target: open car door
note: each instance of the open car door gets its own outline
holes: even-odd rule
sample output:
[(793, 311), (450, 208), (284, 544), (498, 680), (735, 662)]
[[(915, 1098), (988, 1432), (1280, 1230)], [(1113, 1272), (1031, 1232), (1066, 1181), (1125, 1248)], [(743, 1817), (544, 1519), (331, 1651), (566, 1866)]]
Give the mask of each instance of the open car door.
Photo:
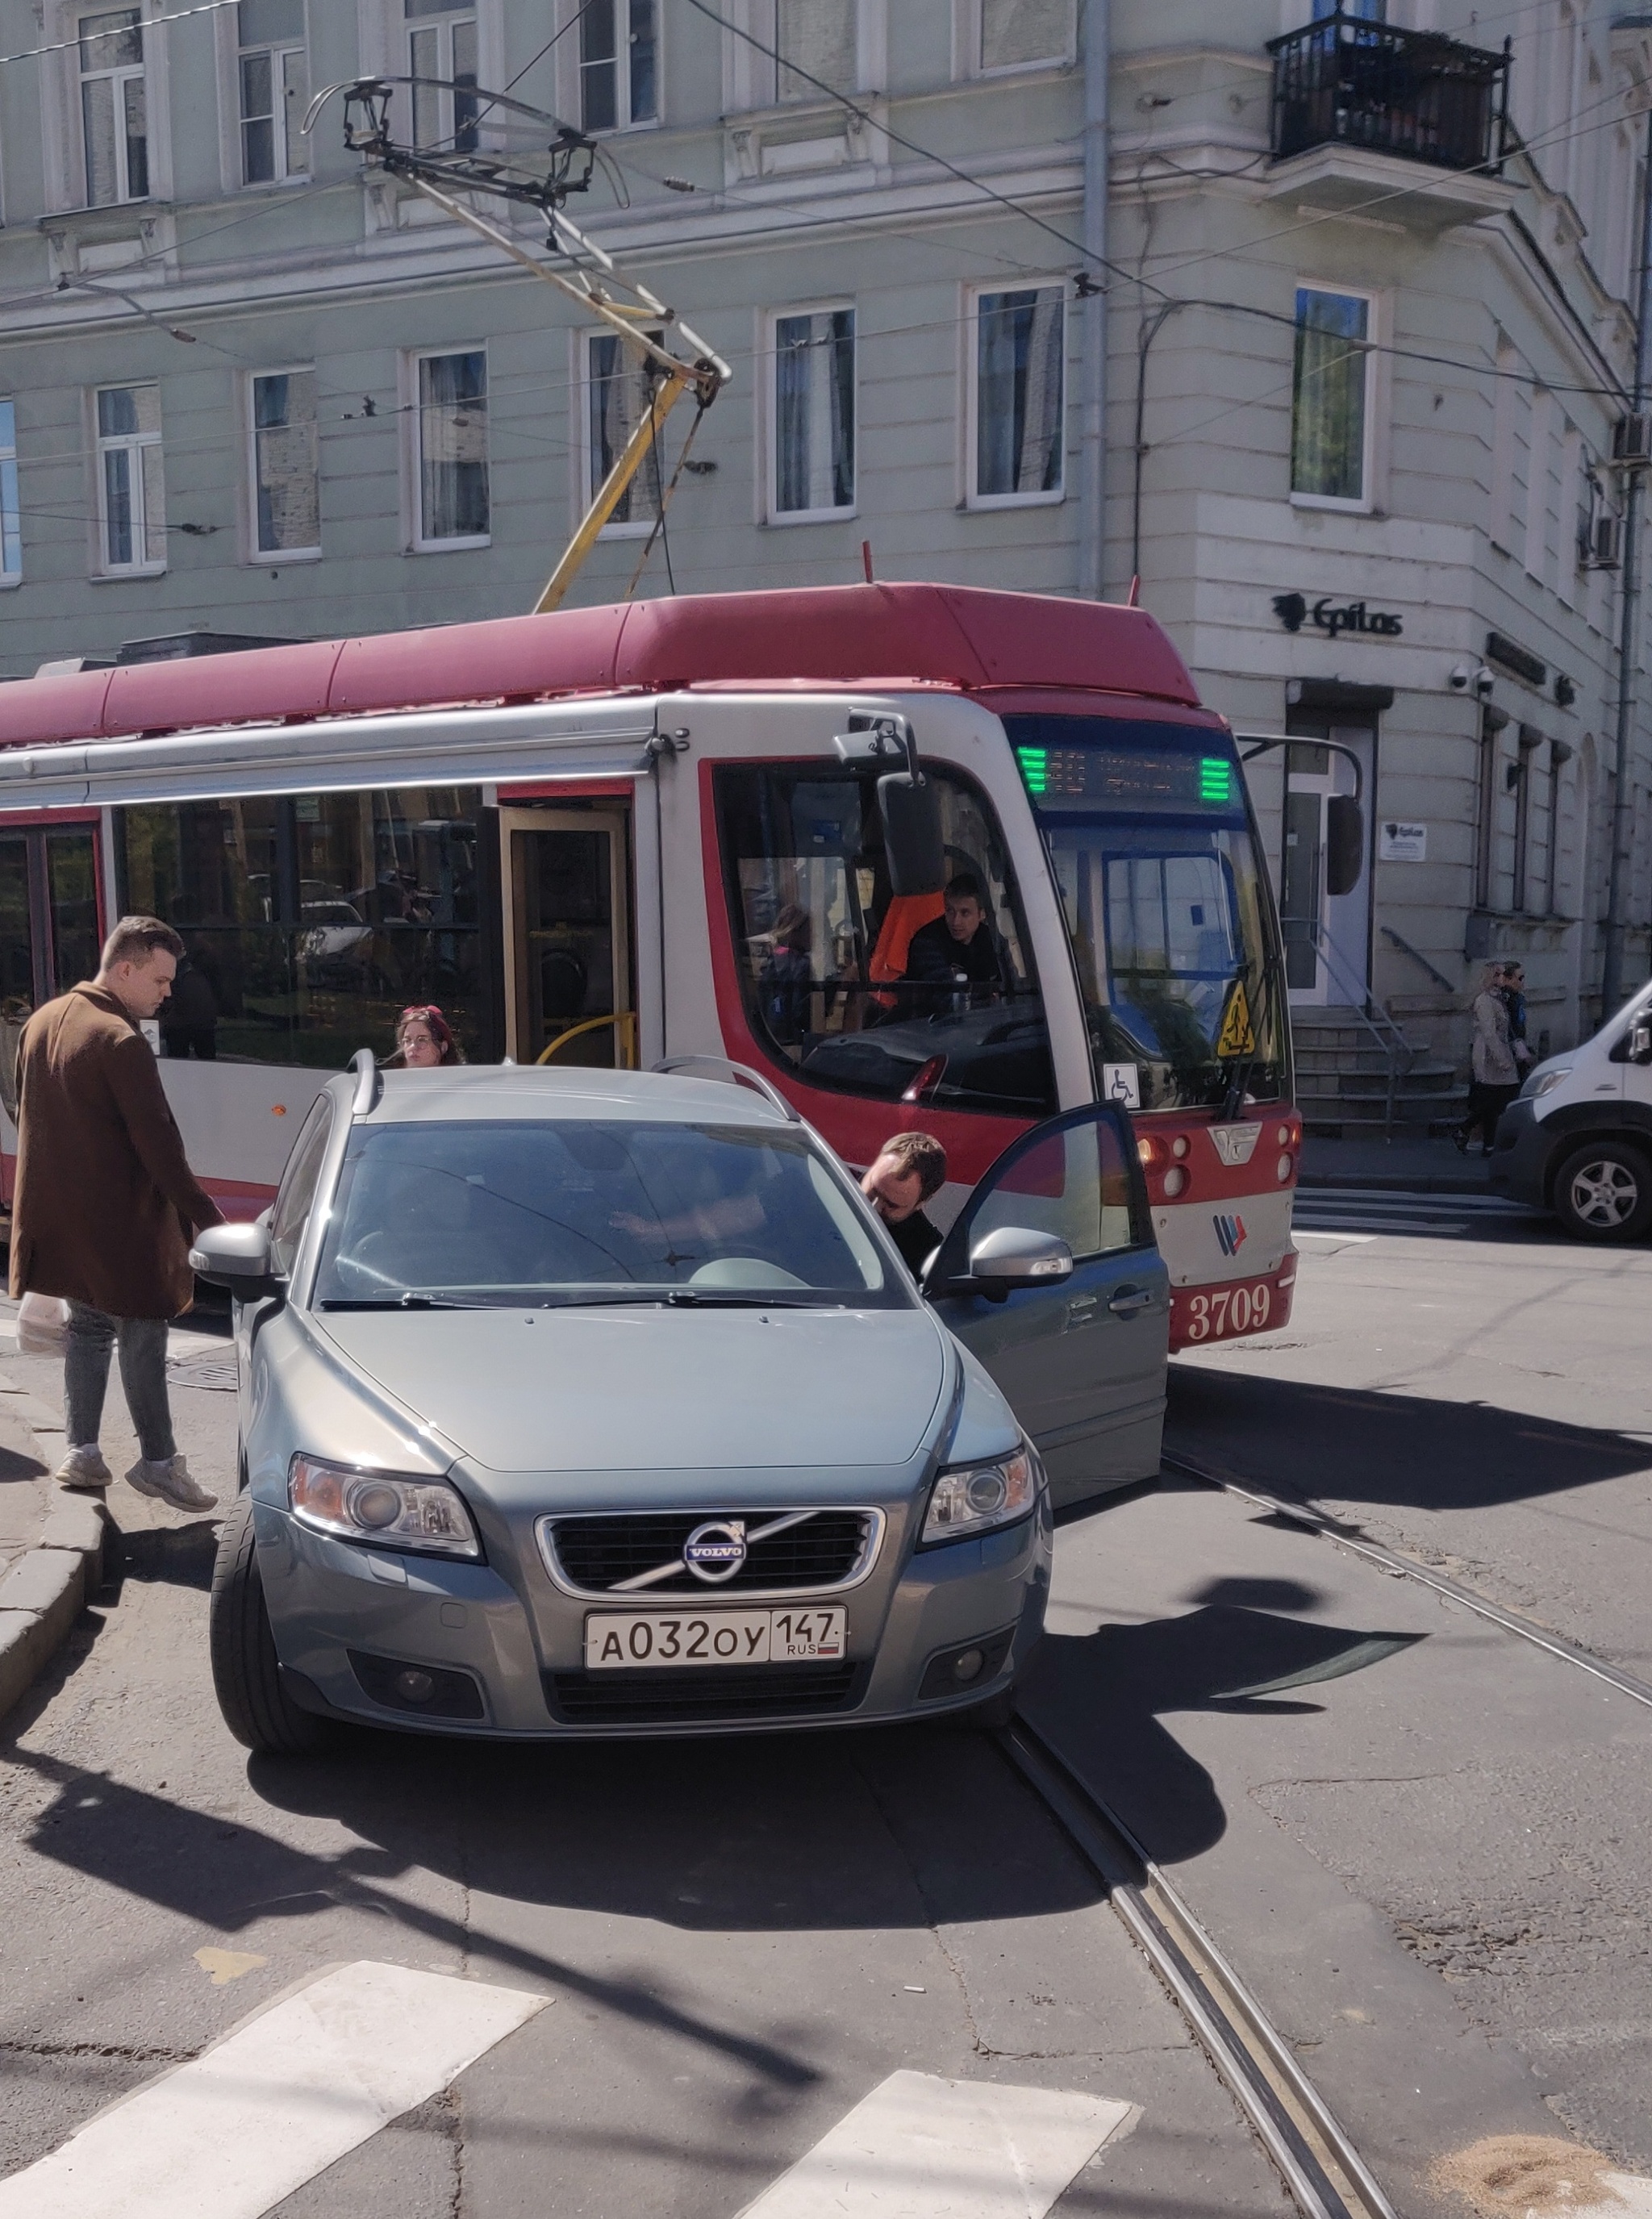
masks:
[[(992, 1376), (1040, 1452), (1058, 1507), (1148, 1477), (1158, 1469), (1165, 1399), (1170, 1300), (1168, 1271), (1156, 1248), (1133, 1133), (1124, 1111), (1109, 1103), (1093, 1103), (1045, 1122), (1012, 1143), (982, 1178), (924, 1274), (924, 1290), (945, 1323)], [(1071, 1273), (1004, 1290), (972, 1271), (991, 1236), (1015, 1231), (1056, 1237), (1072, 1254)]]

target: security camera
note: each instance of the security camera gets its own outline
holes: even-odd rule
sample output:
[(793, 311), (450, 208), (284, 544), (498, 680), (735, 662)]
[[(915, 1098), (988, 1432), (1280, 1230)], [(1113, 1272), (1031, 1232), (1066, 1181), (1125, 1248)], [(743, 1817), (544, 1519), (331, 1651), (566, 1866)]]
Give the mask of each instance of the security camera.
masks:
[(1474, 676), (1475, 691), (1482, 698), (1489, 696), (1494, 688), (1494, 674), (1486, 665), (1482, 664), (1476, 668)]
[(1449, 683), (1452, 689), (1458, 692), (1466, 692), (1470, 686), (1473, 674), (1466, 664), (1459, 663), (1451, 669), (1449, 677)]

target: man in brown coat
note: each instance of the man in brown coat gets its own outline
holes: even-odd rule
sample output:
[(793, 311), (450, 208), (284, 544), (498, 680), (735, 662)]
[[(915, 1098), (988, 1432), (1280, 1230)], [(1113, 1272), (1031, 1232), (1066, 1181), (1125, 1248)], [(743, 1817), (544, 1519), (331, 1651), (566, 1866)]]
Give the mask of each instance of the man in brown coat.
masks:
[(171, 927), (153, 918), (130, 916), (119, 921), (103, 948), (98, 975), (40, 1008), (26, 1023), (17, 1063), (19, 1146), (11, 1240), (10, 1289), (15, 1298), (28, 1290), (65, 1299), (69, 1310), (65, 1392), (68, 1451), (55, 1476), (66, 1488), (102, 1489), (112, 1481), (97, 1442), (112, 1351), (118, 1342), (121, 1380), (142, 1453), (126, 1479), (139, 1492), (194, 1512), (211, 1509), (218, 1498), (192, 1478), (172, 1433), (165, 1365), (169, 1321), (189, 1307), (194, 1288), (187, 1255), (192, 1232), (221, 1221), (221, 1214), (192, 1175), (140, 1021), (154, 1017), (166, 999), (183, 945)]

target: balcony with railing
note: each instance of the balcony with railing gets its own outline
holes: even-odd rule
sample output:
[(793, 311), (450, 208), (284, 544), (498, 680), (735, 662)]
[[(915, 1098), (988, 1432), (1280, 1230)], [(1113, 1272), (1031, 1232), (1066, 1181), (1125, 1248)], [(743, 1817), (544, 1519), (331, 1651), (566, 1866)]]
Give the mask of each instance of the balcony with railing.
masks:
[(1469, 221), (1506, 205), (1512, 195), (1500, 180), (1506, 133), (1509, 53), (1475, 48), (1440, 34), (1407, 31), (1340, 10), (1268, 42), (1273, 65), (1270, 146), (1275, 188), (1324, 206), (1352, 205), (1388, 188), (1397, 218), (1433, 227)]

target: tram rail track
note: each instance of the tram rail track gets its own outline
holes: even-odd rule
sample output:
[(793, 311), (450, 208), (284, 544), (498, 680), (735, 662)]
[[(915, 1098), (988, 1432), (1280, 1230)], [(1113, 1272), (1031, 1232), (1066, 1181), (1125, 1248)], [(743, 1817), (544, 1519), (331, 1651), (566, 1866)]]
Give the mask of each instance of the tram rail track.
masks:
[(1278, 2171), (1302, 2219), (1397, 2219), (1396, 2212), (1347, 2134), (1265, 2012), (1178, 1893), (1122, 1822), (1027, 1719), (1018, 1717), (998, 1740), (1001, 1749), (1103, 1880), (1111, 1906), (1164, 1983)]
[(1248, 1479), (1208, 1469), (1185, 1456), (1166, 1452), (1161, 1459), (1163, 1469), (1221, 1491), (1319, 1535), (1388, 1574), (1407, 1577), (1567, 1664), (1586, 1672), (1643, 1705), (1652, 1707), (1652, 1686), (1429, 1567), (1371, 1539), (1362, 1529), (1337, 1518), (1311, 1500), (1279, 1495)]

